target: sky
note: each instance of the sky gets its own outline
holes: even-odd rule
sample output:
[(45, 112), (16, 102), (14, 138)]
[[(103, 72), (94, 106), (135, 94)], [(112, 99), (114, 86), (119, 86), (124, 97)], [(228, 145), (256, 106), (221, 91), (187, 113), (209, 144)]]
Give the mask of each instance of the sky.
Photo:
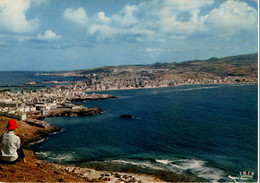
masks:
[(258, 52), (258, 0), (252, 0), (0, 0), (0, 71), (62, 71), (95, 68), (103, 66), (120, 65), (149, 64), (160, 62), (176, 62), (192, 60), (201, 60), (213, 57), (223, 57), (235, 55), (254, 53)]

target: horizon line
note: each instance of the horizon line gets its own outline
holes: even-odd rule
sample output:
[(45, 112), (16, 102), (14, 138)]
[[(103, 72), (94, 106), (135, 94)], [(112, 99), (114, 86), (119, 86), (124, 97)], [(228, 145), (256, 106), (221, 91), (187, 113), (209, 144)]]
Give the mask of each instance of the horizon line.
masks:
[(259, 62), (259, 57), (258, 52), (254, 52), (254, 53), (241, 54), (237, 55), (232, 55), (221, 57), (214, 57), (214, 56), (207, 59), (203, 59), (199, 60), (198, 59), (182, 61), (164, 62), (157, 62), (150, 64), (141, 64), (125, 65), (108, 65), (97, 67), (89, 68), (85, 68), (70, 70), (47, 70), (43, 71), (31, 70), (0, 70), (0, 72), (71, 72), (75, 71), (95, 69), (107, 67), (112, 67), (129, 66), (144, 66), (153, 65), (157, 63), (163, 63), (161, 64), (168, 63), (180, 63), (184, 62), (199, 61), (206, 61), (212, 58), (222, 59), (225, 58), (236, 56), (252, 55), (257, 54), (258, 56), (258, 60)]

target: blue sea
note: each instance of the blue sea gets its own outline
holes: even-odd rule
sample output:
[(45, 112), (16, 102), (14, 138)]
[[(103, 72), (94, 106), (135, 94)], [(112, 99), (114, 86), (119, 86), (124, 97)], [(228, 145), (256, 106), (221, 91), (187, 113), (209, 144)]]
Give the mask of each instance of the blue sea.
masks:
[[(257, 159), (258, 147), (258, 108), (257, 104), (258, 92), (258, 84), (246, 84), (212, 85), (194, 85), (152, 89), (125, 90), (98, 92), (111, 94), (120, 97), (113, 99), (83, 102), (79, 103), (88, 107), (101, 107), (105, 112), (97, 116), (75, 117), (61, 117), (44, 119), (52, 124), (64, 128), (63, 132), (50, 136), (43, 142), (32, 146), (38, 158), (51, 162), (76, 165), (86, 167), (100, 167), (104, 169), (121, 170), (125, 171), (143, 169), (152, 172), (156, 170), (178, 172), (176, 173), (188, 172), (210, 181), (233, 181), (228, 176), (238, 177), (241, 171), (251, 171), (255, 173), (254, 178), (247, 181), (257, 181), (258, 163)], [(5, 85), (21, 85), (31, 81), (41, 82), (47, 80), (73, 81), (81, 78), (63, 78), (47, 76), (35, 76), (36, 72), (0, 72), (0, 88), (6, 88)], [(123, 114), (133, 114), (135, 119), (123, 119), (119, 117)]]
[(39, 76), (35, 75), (39, 72), (18, 71), (0, 71), (0, 86), (11, 85), (21, 85), (25, 84), (30, 81), (41, 82), (45, 80), (52, 81), (56, 80), (67, 81), (67, 80), (70, 81), (74, 80), (76, 78), (70, 77), (63, 77), (45, 76)]
[[(31, 90), (38, 89), (42, 87), (46, 87), (47, 88), (54, 86), (58, 84), (53, 84), (49, 83), (49, 84), (42, 83), (42, 82), (47, 81), (65, 81), (70, 82), (82, 80), (82, 78), (78, 77), (64, 77), (52, 76), (44, 75), (38, 76), (37, 73), (44, 73), (42, 72), (37, 72), (31, 71), (33, 72), (23, 71), (0, 71), (0, 89), (8, 89), (12, 91), (12, 92), (16, 92), (22, 90)], [(38, 84), (32, 85), (24, 85), (31, 81), (33, 81), (37, 83)]]
[[(120, 98), (94, 101), (87, 101), (79, 103), (89, 107), (101, 107), (105, 112), (97, 116), (75, 117), (58, 117), (45, 119), (48, 123), (64, 128), (63, 132), (48, 137), (44, 142), (37, 144), (32, 147), (38, 157), (47, 161), (68, 164), (74, 164), (87, 167), (95, 166), (114, 167), (126, 170), (133, 167), (142, 169), (170, 171), (179, 173), (187, 171), (197, 176), (210, 181), (233, 181), (228, 176), (238, 177), (241, 171), (251, 171), (255, 173), (254, 179), (248, 181), (257, 181), (258, 163), (257, 157), (258, 153), (258, 84), (227, 84), (225, 85), (192, 85), (167, 88), (128, 90), (108, 91), (95, 93), (109, 93)], [(124, 114), (133, 114), (135, 119), (123, 119), (119, 117)]]

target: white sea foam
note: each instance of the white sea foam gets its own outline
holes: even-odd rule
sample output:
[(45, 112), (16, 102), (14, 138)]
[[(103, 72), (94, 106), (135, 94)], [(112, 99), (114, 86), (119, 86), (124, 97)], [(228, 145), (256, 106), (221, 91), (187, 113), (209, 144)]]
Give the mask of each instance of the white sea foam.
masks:
[(119, 96), (119, 99), (123, 99), (134, 98), (133, 96)]
[(40, 140), (29, 143), (29, 146), (37, 144), (42, 142), (46, 140), (47, 140), (47, 138), (44, 138), (40, 139)]
[(180, 89), (175, 91), (190, 91), (197, 90), (210, 89), (218, 88), (221, 86), (206, 86), (208, 87), (204, 86), (206, 87), (200, 87), (194, 88)]
[(170, 161), (168, 160), (154, 160), (157, 162), (162, 164), (169, 165), (170, 163)]
[(201, 160), (189, 159), (184, 159), (173, 161), (165, 159), (156, 159), (155, 161), (160, 164), (163, 164), (161, 165), (157, 165), (147, 162), (137, 162), (122, 160), (118, 160), (106, 161), (109, 162), (135, 165), (144, 168), (148, 168), (158, 170), (165, 170), (169, 169), (174, 172), (178, 172), (180, 173), (183, 171), (189, 170), (190, 171), (197, 176), (205, 179), (210, 181), (211, 182), (216, 182), (220, 180), (221, 178), (225, 178), (224, 173), (224, 171), (216, 168), (205, 166), (206, 162)]
[(164, 170), (163, 168), (155, 166), (150, 163), (146, 162), (137, 162), (122, 160), (113, 160), (109, 161), (106, 162), (110, 162), (124, 164), (129, 164), (138, 166), (144, 168), (149, 168), (157, 170)]
[(64, 132), (65, 129), (63, 127), (60, 131), (54, 132), (48, 135), (53, 135)]
[(216, 168), (210, 167), (205, 166), (206, 162), (201, 160), (187, 159), (183, 159), (171, 163), (170, 165), (179, 167), (183, 170), (190, 170), (191, 172), (199, 177), (206, 179), (212, 182), (216, 182), (225, 177), (224, 175), (224, 171)]
[(157, 95), (155, 94), (167, 93), (171, 93), (175, 91), (172, 90), (169, 90), (165, 91), (159, 91), (153, 92), (150, 94)]
[(49, 159), (59, 161), (69, 161), (74, 159), (74, 155), (72, 154), (56, 154), (58, 155), (48, 157)]
[(165, 165), (167, 165), (175, 168), (172, 169), (171, 167), (170, 169), (175, 172), (177, 171), (175, 170), (184, 170), (184, 168), (176, 164), (173, 164), (172, 161), (165, 159), (161, 159), (163, 160), (156, 159), (155, 161), (158, 163)]
[(182, 88), (176, 88), (176, 90), (171, 90), (161, 91), (151, 92), (151, 94), (156, 95), (156, 94), (167, 93), (179, 92), (186, 91), (200, 90), (207, 89), (211, 89), (218, 88), (221, 86), (201, 86), (203, 87), (189, 88), (180, 89)]
[(40, 157), (43, 158), (45, 158), (49, 156), (51, 152), (49, 151), (45, 151), (47, 152), (36, 152), (35, 154)]

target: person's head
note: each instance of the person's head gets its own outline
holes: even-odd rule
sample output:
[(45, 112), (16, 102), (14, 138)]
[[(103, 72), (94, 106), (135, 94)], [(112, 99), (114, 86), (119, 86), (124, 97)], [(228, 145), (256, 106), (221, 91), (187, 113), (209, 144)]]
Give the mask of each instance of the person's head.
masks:
[(16, 129), (17, 127), (16, 121), (14, 119), (10, 119), (8, 122), (7, 129), (10, 131), (12, 131)]

